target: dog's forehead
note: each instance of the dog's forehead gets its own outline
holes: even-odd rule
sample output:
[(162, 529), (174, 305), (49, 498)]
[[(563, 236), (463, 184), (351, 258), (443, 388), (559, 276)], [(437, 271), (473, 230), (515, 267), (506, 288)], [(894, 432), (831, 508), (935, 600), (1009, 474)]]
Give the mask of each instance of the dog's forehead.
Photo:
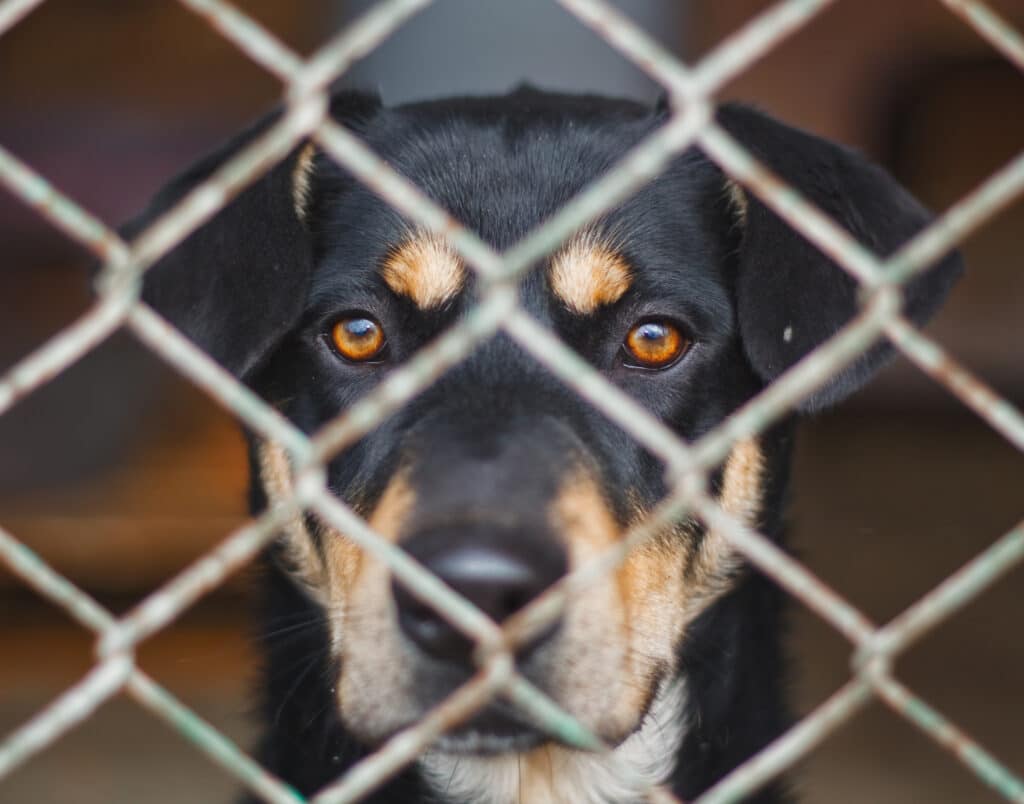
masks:
[[(380, 156), (462, 224), (499, 252), (513, 247), (620, 162), (629, 150), (662, 124), (654, 110), (634, 103), (543, 96), (535, 99), (527, 93), (527, 101), (515, 95), (495, 99), (451, 101), (384, 110), (362, 134)], [(555, 293), (569, 310), (584, 314), (617, 300), (631, 285), (639, 264), (647, 278), (706, 266), (712, 227), (702, 224), (709, 192), (724, 193), (714, 182), (707, 161), (694, 152), (677, 159), (666, 172), (565, 241), (548, 259), (550, 282), (536, 286)], [(392, 291), (411, 298), (422, 308), (440, 307), (463, 290), (472, 273), (442, 238), (426, 233), (368, 190), (349, 181), (346, 192), (333, 192), (318, 232), (329, 240), (324, 250), (337, 252), (331, 264), (344, 270), (351, 279), (383, 278)]]
[(516, 103), (514, 97), (483, 104), (440, 104), (396, 110), (369, 134), (387, 160), (454, 216), (498, 249), (508, 248), (557, 211), (622, 158), (626, 151), (656, 125), (639, 107), (626, 117), (613, 106), (602, 115), (600, 106), (562, 109), (546, 104), (541, 107)]

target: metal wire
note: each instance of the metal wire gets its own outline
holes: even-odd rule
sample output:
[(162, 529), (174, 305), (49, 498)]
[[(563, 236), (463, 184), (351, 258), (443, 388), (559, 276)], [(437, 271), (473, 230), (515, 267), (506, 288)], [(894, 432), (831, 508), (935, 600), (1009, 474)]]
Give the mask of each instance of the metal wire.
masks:
[[(0, 559), (15, 575), (96, 635), (97, 663), (86, 676), (0, 743), (0, 778), (91, 715), (108, 698), (123, 691), (163, 720), (262, 799), (275, 804), (305, 800), (138, 669), (133, 651), (258, 553), (298, 511), (314, 511), (388, 566), (399, 582), (477, 643), (478, 674), (416, 724), (397, 735), (312, 799), (319, 804), (358, 801), (427, 750), (438, 736), (500, 693), (554, 735), (587, 751), (609, 749), (516, 672), (510, 651), (559, 615), (569, 594), (618, 567), (632, 548), (687, 514), (720, 531), (738, 551), (852, 642), (852, 678), (821, 706), (702, 795), (696, 804), (736, 802), (783, 772), (876, 697), (939, 743), (1007, 801), (1024, 803), (1024, 782), (894, 677), (890, 660), (1024, 560), (1024, 522), (881, 628), (772, 542), (727, 514), (706, 491), (708, 473), (724, 460), (738, 440), (761, 432), (884, 337), (1019, 449), (1024, 450), (1024, 416), (902, 317), (899, 287), (1024, 192), (1024, 152), (886, 260), (878, 258), (766, 168), (713, 121), (713, 93), (831, 5), (832, 0), (783, 0), (730, 36), (692, 68), (685, 66), (604, 0), (556, 0), (667, 90), (672, 111), (664, 125), (626, 155), (619, 164), (507, 252), (498, 254), (369, 150), (359, 139), (326, 116), (328, 85), (432, 0), (384, 0), (305, 60), (227, 0), (178, 0), (243, 53), (283, 83), (284, 116), (129, 243), (1, 147), (0, 181), (24, 203), (103, 260), (98, 300), (88, 312), (0, 377), (0, 416), (83, 357), (122, 326), (252, 429), (286, 448), (299, 468), (293, 496), (228, 535), (223, 542), (120, 618), (113, 616), (0, 527)], [(517, 281), (528, 267), (656, 176), (674, 156), (695, 145), (861, 283), (868, 297), (859, 316), (696, 444), (685, 444), (649, 412), (614, 386), (517, 305)], [(671, 487), (666, 499), (618, 545), (563, 579), (501, 628), (369, 527), (355, 512), (325, 490), (325, 461), (397, 410), (501, 329), (542, 364), (664, 462)], [(138, 298), (143, 272), (308, 137), (412, 222), (444, 236), (486, 283), (482, 300), (469, 315), (310, 439), (183, 337)], [(1023, 70), (1024, 38), (980, 0), (938, 0)], [(1, 35), (44, 0), (0, 1)], [(669, 791), (655, 787), (650, 801), (676, 801)]]

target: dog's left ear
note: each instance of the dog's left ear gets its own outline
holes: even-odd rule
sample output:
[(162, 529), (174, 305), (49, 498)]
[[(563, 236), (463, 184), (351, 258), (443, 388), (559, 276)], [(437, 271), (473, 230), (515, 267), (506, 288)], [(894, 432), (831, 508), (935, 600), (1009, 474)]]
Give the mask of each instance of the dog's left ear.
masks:
[[(858, 282), (766, 207), (757, 197), (729, 181), (727, 189), (743, 232), (735, 287), (738, 322), (746, 354), (757, 374), (768, 383), (845, 325), (858, 312)], [(756, 157), (880, 258), (889, 256), (931, 221), (932, 216), (892, 177), (854, 151), (790, 127), (752, 109), (730, 104), (719, 109), (718, 122)], [(923, 324), (935, 312), (962, 271), (962, 261), (955, 251), (904, 286), (905, 314), (917, 324)], [(877, 345), (801, 403), (800, 411), (815, 411), (839, 401), (863, 385), (894, 352), (888, 342)]]
[[(313, 267), (312, 236), (306, 219), (315, 185), (313, 146), (307, 143), (298, 147), (225, 206), (220, 212), (152, 266), (144, 278), (143, 298), (223, 367), (245, 380), (285, 334), (293, 328), (305, 305)], [(177, 177), (160, 191), (146, 210), (120, 230), (129, 239), (140, 233), (281, 117), (276, 111)], [(330, 114), (335, 120), (357, 128), (375, 115), (381, 104), (376, 96), (344, 90), (331, 97)]]

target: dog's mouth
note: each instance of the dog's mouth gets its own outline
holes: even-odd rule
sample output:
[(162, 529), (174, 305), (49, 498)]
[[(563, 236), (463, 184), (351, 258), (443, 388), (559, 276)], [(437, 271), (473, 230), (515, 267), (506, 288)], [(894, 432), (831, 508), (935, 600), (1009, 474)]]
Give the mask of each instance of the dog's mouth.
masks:
[[(571, 749), (576, 747), (559, 738), (556, 734), (531, 723), (525, 715), (515, 707), (499, 699), (492, 702), (464, 723), (450, 730), (435, 742), (434, 749), (444, 754), (474, 756), (491, 756), (506, 753), (521, 753), (545, 745), (557, 745)], [(607, 744), (616, 747), (637, 732), (657, 706), (656, 702), (660, 693), (666, 696), (666, 688), (672, 684), (662, 675), (652, 684), (650, 694), (639, 713), (634, 726), (613, 738), (607, 735), (601, 737)]]
[(435, 744), (436, 749), (447, 754), (486, 756), (512, 752), (523, 752), (552, 741), (553, 737), (534, 726), (502, 704), (492, 704), (466, 722), (446, 733)]

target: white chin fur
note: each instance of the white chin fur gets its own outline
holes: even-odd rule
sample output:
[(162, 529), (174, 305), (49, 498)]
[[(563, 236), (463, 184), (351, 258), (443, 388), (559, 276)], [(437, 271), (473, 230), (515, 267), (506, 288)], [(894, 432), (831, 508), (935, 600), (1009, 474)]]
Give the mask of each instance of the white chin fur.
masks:
[(525, 754), (511, 753), (483, 756), (445, 752), (442, 744), (419, 759), (419, 768), (440, 801), (462, 804), (566, 804), (630, 804), (642, 801), (650, 788), (665, 782), (675, 768), (675, 761), (687, 730), (685, 719), (686, 687), (684, 678), (674, 678), (660, 689), (640, 728), (607, 755), (591, 754), (551, 745), (535, 749)]

